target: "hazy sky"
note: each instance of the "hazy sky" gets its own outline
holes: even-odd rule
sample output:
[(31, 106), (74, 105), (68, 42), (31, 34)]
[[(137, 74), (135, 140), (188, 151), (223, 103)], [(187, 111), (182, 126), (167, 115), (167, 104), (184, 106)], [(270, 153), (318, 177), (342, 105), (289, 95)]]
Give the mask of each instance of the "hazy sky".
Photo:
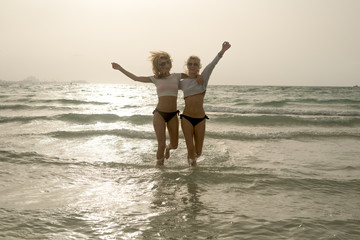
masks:
[(292, 85), (345, 86), (360, 85), (360, 0), (0, 0), (0, 79), (10, 81), (22, 80), (32, 75), (43, 81), (71, 81), (84, 80), (90, 82), (117, 83), (131, 83), (132, 81), (119, 72), (112, 69), (110, 62), (115, 61), (134, 74), (144, 76), (152, 75), (151, 64), (148, 60), (149, 51), (163, 50), (169, 52), (174, 61), (172, 72), (183, 72), (185, 59), (190, 55), (199, 55), (204, 66), (212, 60), (220, 49), (223, 41), (229, 41), (232, 45), (215, 69), (209, 84), (270, 85)]

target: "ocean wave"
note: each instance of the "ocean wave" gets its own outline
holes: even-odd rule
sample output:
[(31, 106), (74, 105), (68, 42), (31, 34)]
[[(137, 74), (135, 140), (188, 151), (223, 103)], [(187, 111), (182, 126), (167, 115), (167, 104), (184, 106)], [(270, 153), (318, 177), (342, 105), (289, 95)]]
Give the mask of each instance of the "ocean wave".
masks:
[(98, 165), (104, 165), (103, 161), (99, 163), (97, 162), (93, 163), (82, 161), (78, 161), (77, 159), (73, 158), (62, 158), (57, 156), (53, 156), (44, 154), (41, 154), (37, 152), (23, 152), (15, 151), (7, 150), (9, 151), (4, 150), (0, 150), (0, 162), (5, 162), (15, 164), (20, 164), (24, 165), (27, 164), (54, 165), (62, 166), (63, 165), (77, 165), (81, 166)]
[(352, 127), (360, 125), (360, 118), (356, 117), (303, 117), (297, 116), (275, 115), (235, 115), (225, 114), (223, 115), (217, 115), (212, 116), (210, 121), (213, 121), (217, 123), (229, 123), (241, 126), (304, 126), (323, 126), (327, 127), (332, 126), (337, 126)]
[(344, 98), (332, 99), (320, 99), (308, 98), (306, 99), (290, 100), (290, 102), (310, 103), (323, 104), (360, 104), (360, 100), (348, 99)]
[(349, 107), (355, 108), (360, 105), (360, 100), (350, 99), (321, 99), (311, 98), (307, 98), (305, 99), (289, 99), (273, 100), (254, 103), (251, 103), (247, 101), (244, 101), (244, 99), (234, 99), (233, 101), (234, 105), (238, 106), (242, 106), (246, 105), (250, 106), (252, 105), (256, 107), (273, 107), (280, 108), (284, 107), (288, 105), (302, 105), (304, 106), (317, 104), (315, 105), (321, 106), (332, 107), (342, 105), (351, 106)]
[(278, 101), (269, 101), (260, 103), (256, 103), (255, 106), (268, 107), (282, 107), (289, 103), (289, 101), (287, 100), (282, 100)]
[(24, 98), (21, 98), (17, 99), (10, 99), (5, 102), (11, 102), (15, 103), (17, 102), (26, 103), (30, 105), (33, 104), (54, 104), (73, 105), (105, 105), (109, 104), (108, 102), (88, 101), (84, 100), (70, 99), (40, 99)]
[(39, 121), (37, 120), (46, 121), (52, 121), (56, 120), (73, 123), (84, 124), (93, 124), (98, 122), (107, 123), (113, 123), (121, 121), (126, 122), (137, 125), (152, 124), (152, 115), (141, 115), (123, 116), (119, 116), (115, 114), (83, 114), (69, 113), (67, 114), (63, 114), (52, 116), (28, 116), (6, 117), (0, 117), (0, 123), (6, 123), (17, 122), (28, 123), (32, 121)]
[(32, 121), (41, 120), (49, 120), (49, 118), (45, 116), (36, 116), (30, 117), (32, 116), (26, 117), (20, 116), (18, 117), (0, 117), (0, 123), (6, 123), (17, 122), (28, 123)]
[[(280, 132), (279, 131), (273, 132), (265, 132), (265, 133), (234, 131), (214, 131), (210, 130), (206, 132), (206, 138), (219, 139), (236, 140), (241, 141), (264, 140), (296, 139), (295, 140), (303, 139), (336, 138), (360, 138), (360, 132), (355, 132), (350, 130), (348, 131), (337, 131), (325, 132), (309, 130), (300, 131)], [(82, 138), (102, 136), (111, 135), (128, 138), (151, 139), (156, 139), (155, 133), (146, 131), (138, 131), (130, 129), (112, 129), (108, 130), (91, 130), (69, 131), (60, 131), (50, 132), (46, 134), (50, 136), (56, 138)], [(181, 131), (180, 133), (180, 137), (183, 138)]]
[(222, 113), (226, 114), (226, 113), (249, 114), (258, 114), (281, 115), (292, 115), (315, 116), (360, 116), (360, 111), (343, 109), (339, 110), (334, 110), (316, 109), (312, 109), (306, 108), (308, 109), (296, 108), (269, 108), (263, 107), (265, 108), (249, 107), (239, 107), (219, 106), (205, 105), (204, 107), (207, 112)]
[(119, 116), (115, 114), (80, 114), (68, 113), (70, 114), (66, 114), (55, 116), (54, 119), (65, 121), (74, 122), (84, 124), (89, 124), (97, 122), (112, 123), (120, 121), (124, 121), (139, 125), (148, 124), (152, 123), (152, 116), (150, 115), (139, 115), (123, 116)]
[[(246, 189), (247, 192), (252, 190), (257, 191), (272, 189), (279, 189), (293, 191), (315, 190), (319, 192), (321, 191), (325, 193), (332, 190), (331, 194), (346, 193), (360, 193), (360, 189), (358, 187), (360, 183), (360, 179), (331, 179), (323, 178), (301, 177), (281, 177), (274, 173), (268, 172), (262, 172), (257, 169), (242, 169), (242, 167), (201, 167), (201, 172), (198, 172), (198, 179), (206, 179), (207, 184), (237, 184), (237, 190)], [(211, 173), (211, 178), (206, 177)], [(250, 172), (248, 171), (254, 170), (254, 172)]]
[(69, 99), (45, 99), (43, 100), (31, 100), (28, 102), (35, 103), (57, 103), (69, 105), (89, 105), (106, 105), (110, 103), (106, 102), (90, 101), (83, 100)]
[(309, 190), (326, 193), (333, 194), (345, 194), (348, 192), (353, 194), (356, 193), (360, 193), (359, 187), (360, 180), (358, 179), (347, 180), (331, 179), (325, 179), (303, 178), (285, 178), (275, 177), (262, 182), (262, 188), (267, 188), (270, 186), (276, 186), (293, 191), (296, 189), (299, 190)]
[(111, 123), (121, 120), (119, 116), (114, 114), (83, 114), (70, 113), (66, 114), (58, 115), (51, 118), (63, 121), (79, 123), (84, 124), (89, 124), (98, 122)]
[[(324, 105), (330, 106), (333, 105), (337, 105), (358, 106), (360, 102), (360, 100), (348, 99), (321, 99), (311, 98), (307, 98), (305, 99), (288, 99), (276, 100), (266, 101), (255, 103), (253, 105), (257, 107), (283, 107), (290, 104), (297, 104), (299, 103), (303, 105), (311, 104)], [(241, 100), (237, 99), (233, 101), (236, 105), (250, 105), (251, 103), (247, 102), (244, 102), (243, 98), (242, 100)]]
[[(225, 124), (229, 124), (237, 126), (280, 126), (284, 127), (303, 126), (336, 127), (356, 127), (360, 125), (360, 117), (332, 116), (304, 117), (306, 116), (276, 115), (236, 114), (224, 114), (212, 115), (208, 114), (210, 117), (209, 123)], [(121, 116), (114, 114), (105, 113), (99, 114), (87, 114), (68, 113), (52, 116), (26, 116), (4, 117), (0, 117), (0, 123), (10, 123), (15, 122), (28, 123), (34, 121), (60, 121), (85, 125), (94, 124), (99, 122), (104, 123), (126, 122), (135, 125), (141, 125), (152, 124), (153, 115), (139, 115)]]
[(128, 138), (150, 139), (155, 139), (156, 137), (154, 132), (149, 132), (139, 131), (127, 129), (114, 129), (110, 130), (91, 130), (69, 131), (58, 131), (47, 133), (47, 135), (48, 135), (55, 138), (80, 138), (95, 137), (100, 136), (111, 135)]
[(11, 104), (9, 105), (0, 105), (0, 110), (19, 110), (30, 109), (34, 107), (32, 106), (20, 104)]
[[(202, 166), (197, 173), (198, 183), (206, 182), (206, 184), (237, 184), (236, 191), (246, 190), (247, 191), (259, 191), (273, 189), (276, 193), (276, 189), (295, 191), (314, 191), (332, 194), (344, 194), (348, 193), (355, 194), (359, 194), (360, 190), (358, 187), (360, 183), (360, 179), (344, 179), (322, 178), (316, 178), (305, 176), (282, 177), (273, 172), (265, 170), (260, 170), (255, 168), (230, 166), (226, 165), (218, 165), (214, 166)], [(120, 162), (90, 161), (79, 161), (75, 159), (70, 159), (33, 152), (23, 152), (7, 150), (0, 150), (0, 162), (25, 165), (30, 164), (49, 165), (72, 165), (84, 167), (96, 167), (114, 169), (123, 169), (127, 167), (134, 169), (140, 169), (154, 167), (153, 163), (145, 162), (139, 162), (135, 165), (133, 161), (128, 163)], [(191, 175), (182, 175), (180, 170), (187, 166), (167, 166), (168, 171), (163, 174), (165, 177), (175, 179), (181, 176), (185, 180), (192, 177)]]
[(359, 104), (360, 100), (348, 99), (344, 98), (334, 99), (322, 99), (310, 98), (306, 98), (304, 99), (286, 99), (275, 101), (266, 101), (255, 104), (255, 105), (262, 106), (278, 106), (280, 107), (290, 103), (297, 103), (316, 104), (327, 104), (325, 105), (334, 104), (342, 104), (346, 105), (353, 104)]
[(238, 131), (222, 131), (224, 132), (206, 131), (206, 137), (217, 139), (225, 139), (242, 141), (261, 140), (272, 140), (289, 139), (298, 140), (302, 139), (327, 138), (360, 138), (360, 133), (351, 131), (347, 132), (327, 132), (305, 131), (282, 132), (266, 133), (240, 132)]
[(22, 152), (10, 151), (0, 150), (0, 162), (4, 162), (22, 164), (31, 164), (38, 163), (43, 164), (48, 163), (55, 164), (63, 164), (67, 163), (64, 160), (57, 157), (40, 154), (36, 152)]
[(123, 121), (126, 121), (136, 125), (151, 124), (152, 124), (153, 116), (154, 115), (133, 115), (131, 116), (127, 116), (121, 117), (119, 118)]
[(45, 110), (47, 109), (56, 111), (57, 110), (74, 110), (74, 108), (72, 107), (57, 106), (41, 105), (34, 105), (18, 104), (9, 104), (7, 105), (0, 105), (0, 110), (11, 110), (15, 111), (20, 110)]

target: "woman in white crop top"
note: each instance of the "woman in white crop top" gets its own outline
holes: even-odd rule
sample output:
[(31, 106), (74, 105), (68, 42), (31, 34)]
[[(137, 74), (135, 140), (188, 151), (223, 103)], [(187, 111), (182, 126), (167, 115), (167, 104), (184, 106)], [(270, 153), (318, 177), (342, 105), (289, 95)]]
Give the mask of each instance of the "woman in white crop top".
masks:
[[(164, 160), (170, 157), (170, 149), (176, 149), (178, 146), (179, 124), (178, 119), (177, 100), (178, 88), (180, 79), (188, 76), (182, 73), (169, 74), (172, 67), (172, 60), (169, 54), (165, 52), (151, 52), (150, 60), (152, 61), (153, 70), (154, 76), (147, 77), (143, 76), (137, 76), (129, 72), (116, 63), (112, 63), (112, 67), (117, 70), (118, 70), (133, 80), (146, 83), (153, 83), (156, 85), (158, 97), (158, 103), (156, 108), (153, 113), (153, 124), (158, 143), (157, 156), (157, 165), (164, 165)], [(170, 144), (166, 146), (166, 128), (168, 129)]]
[(196, 76), (198, 76), (201, 66), (200, 60), (198, 57), (194, 56), (189, 57), (186, 63), (188, 70), (188, 77), (180, 82), (180, 89), (182, 89), (184, 93), (185, 107), (183, 112), (180, 116), (182, 129), (186, 142), (188, 153), (188, 162), (190, 166), (196, 166), (196, 158), (201, 156), (205, 133), (205, 119), (208, 119), (203, 108), (204, 97), (210, 76), (215, 66), (223, 55), (231, 46), (229, 42), (223, 42), (221, 51), (220, 51), (212, 62), (205, 67), (201, 74), (203, 81), (202, 85), (197, 83)]

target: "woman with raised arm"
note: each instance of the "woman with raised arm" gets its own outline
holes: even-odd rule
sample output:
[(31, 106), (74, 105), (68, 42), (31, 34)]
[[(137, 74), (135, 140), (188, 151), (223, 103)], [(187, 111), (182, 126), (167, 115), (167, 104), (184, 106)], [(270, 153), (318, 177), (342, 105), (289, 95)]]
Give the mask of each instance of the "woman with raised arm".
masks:
[[(168, 159), (170, 155), (170, 150), (178, 148), (179, 123), (178, 121), (177, 98), (179, 83), (180, 79), (188, 76), (182, 73), (175, 73), (169, 74), (172, 67), (172, 60), (169, 54), (165, 52), (151, 52), (150, 60), (152, 61), (153, 70), (154, 76), (147, 77), (134, 75), (126, 70), (117, 63), (112, 63), (112, 67), (117, 70), (118, 70), (133, 80), (146, 83), (153, 83), (156, 85), (158, 98), (158, 103), (153, 113), (153, 124), (158, 143), (158, 147), (156, 157), (157, 157), (157, 161), (156, 165), (160, 166), (164, 165), (164, 159)], [(166, 128), (168, 129), (170, 144), (166, 146)]]
[(196, 78), (201, 68), (200, 58), (196, 56), (190, 56), (186, 62), (186, 64), (188, 71), (188, 77), (180, 82), (180, 89), (182, 89), (184, 93), (185, 107), (183, 112), (180, 116), (182, 130), (185, 138), (188, 154), (187, 158), (190, 166), (197, 166), (196, 159), (202, 154), (202, 150), (205, 133), (205, 119), (209, 119), (205, 112), (203, 107), (204, 97), (210, 76), (215, 66), (223, 55), (231, 46), (229, 42), (224, 42), (220, 51), (212, 62), (205, 67), (201, 74), (203, 80), (203, 84), (199, 84)]

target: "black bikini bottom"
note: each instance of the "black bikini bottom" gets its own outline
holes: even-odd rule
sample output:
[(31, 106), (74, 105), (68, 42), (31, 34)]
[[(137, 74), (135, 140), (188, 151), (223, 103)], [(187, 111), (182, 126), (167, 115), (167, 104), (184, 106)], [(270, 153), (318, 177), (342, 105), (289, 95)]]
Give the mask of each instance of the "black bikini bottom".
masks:
[(189, 121), (194, 127), (203, 120), (205, 119), (209, 119), (207, 115), (206, 115), (202, 118), (194, 118), (187, 116), (183, 114), (181, 114), (180, 117), (181, 120), (182, 118), (183, 117)]
[(170, 121), (176, 114), (178, 114), (178, 116), (180, 111), (178, 110), (175, 112), (164, 112), (160, 111), (157, 109), (156, 108), (153, 112), (153, 115), (156, 111), (157, 112), (162, 116), (165, 121), (166, 122)]

